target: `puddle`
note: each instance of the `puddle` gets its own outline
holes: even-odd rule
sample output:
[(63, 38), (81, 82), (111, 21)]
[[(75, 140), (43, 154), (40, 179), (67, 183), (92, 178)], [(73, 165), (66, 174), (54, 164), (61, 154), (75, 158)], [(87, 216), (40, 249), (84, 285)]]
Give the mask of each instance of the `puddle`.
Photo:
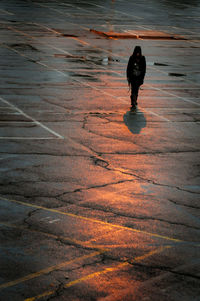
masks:
[(114, 113), (112, 112), (105, 112), (101, 111), (103, 112), (89, 112), (89, 115), (98, 116), (107, 116), (114, 115)]
[(68, 58), (82, 60), (86, 60), (86, 57), (84, 56), (71, 55), (61, 54), (54, 54), (55, 57)]
[(67, 37), (79, 37), (77, 35), (69, 34), (62, 34), (62, 36)]
[(98, 82), (99, 81), (97, 77), (96, 79), (93, 75), (86, 74), (76, 73), (72, 73), (71, 71), (71, 76), (73, 77), (77, 77), (84, 78), (88, 80)]
[(89, 56), (72, 55), (60, 54), (54, 54), (55, 57), (62, 58), (66, 58), (74, 60), (75, 62), (79, 62), (79, 61), (83, 62), (94, 63), (98, 65), (107, 65), (113, 62), (120, 62), (120, 60), (119, 59), (115, 59), (111, 57), (106, 57), (100, 58)]
[(90, 33), (91, 32), (105, 38), (125, 39), (140, 39), (159, 40), (187, 40), (185, 37), (164, 32), (159, 31), (147, 30), (126, 30), (122, 32), (107, 31), (101, 31), (93, 29), (90, 29)]
[(31, 51), (29, 50), (34, 51), (39, 51), (39, 50), (32, 46), (33, 45), (22, 43), (17, 43), (15, 44), (7, 44), (8, 46), (12, 48), (26, 51)]
[(178, 73), (168, 73), (169, 76), (173, 76), (178, 77), (186, 76), (186, 74)]
[(154, 65), (157, 66), (169, 66), (169, 65), (164, 63), (160, 63), (154, 62)]

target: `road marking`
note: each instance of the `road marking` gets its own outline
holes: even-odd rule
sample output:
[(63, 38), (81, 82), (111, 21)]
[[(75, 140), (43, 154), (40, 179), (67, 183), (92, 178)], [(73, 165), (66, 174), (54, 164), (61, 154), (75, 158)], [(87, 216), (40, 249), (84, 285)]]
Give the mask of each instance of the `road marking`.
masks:
[(50, 216), (46, 216), (48, 217), (44, 217), (40, 219), (40, 221), (44, 221), (45, 220), (53, 218)]
[(8, 101), (1, 97), (0, 96), (0, 100), (4, 103), (8, 105), (14, 109), (22, 115), (28, 119), (29, 119), (39, 126), (41, 127), (55, 136), (60, 139), (64, 139), (64, 137), (59, 134), (46, 126), (40, 122), (30, 116), (14, 105)]
[[(41, 231), (42, 230), (37, 230), (28, 228), (23, 226), (15, 225), (5, 222), (0, 222), (0, 226), (5, 226), (11, 228), (22, 230), (35, 233), (39, 233), (43, 235), (47, 236), (56, 240), (62, 240), (74, 245), (81, 246), (81, 247), (90, 249), (97, 250), (101, 253), (108, 251), (108, 246), (100, 245), (94, 244), (89, 241), (86, 241), (86, 242), (75, 239), (70, 238), (65, 236), (57, 235)], [(118, 230), (121, 231), (121, 230), (122, 229)]]
[(37, 3), (31, 3), (37, 5), (41, 7), (47, 8), (54, 11), (59, 13), (63, 15), (70, 16), (72, 15), (69, 13), (64, 12), (54, 8), (50, 7), (47, 5), (42, 4), (40, 3), (41, 4)]
[[(148, 84), (148, 86), (155, 90), (160, 91), (165, 94), (176, 97), (176, 98), (183, 99), (181, 100), (194, 104), (198, 104), (196, 105), (200, 106), (200, 104), (197, 103), (188, 99), (166, 91)], [(155, 115), (160, 118), (168, 122), (170, 122), (172, 121), (162, 116), (151, 111), (148, 111), (152, 114)], [(105, 92), (98, 88), (95, 89), (98, 90), (102, 92), (104, 94), (108, 94), (106, 95), (111, 96), (117, 98), (117, 97), (109, 93)], [(149, 67), (152, 69), (154, 69), (166, 74), (168, 74), (167, 72), (161, 71), (158, 69), (154, 67)], [(123, 77), (123, 74), (119, 72), (115, 71), (112, 72)], [(76, 79), (76, 81), (77, 81), (84, 85), (84, 83)], [(92, 86), (88, 84), (90, 87), (94, 89), (95, 87)], [(102, 66), (102, 69), (106, 70), (106, 68)], [(53, 69), (57, 71), (57, 72), (61, 72), (59, 70), (55, 69)], [(190, 84), (192, 82), (188, 80), (187, 80)], [(116, 54), (112, 54), (112, 55), (117, 56)], [(46, 28), (50, 30), (50, 28), (46, 27)], [(105, 50), (101, 48), (100, 48), (98, 49)], [(107, 52), (111, 53), (108, 51), (107, 51)], [(196, 89), (198, 89), (197, 87)]]
[(8, 124), (12, 123), (12, 125), (14, 124), (18, 124), (16, 125), (20, 124), (24, 124), (28, 125), (35, 124), (35, 122), (29, 121), (0, 121), (0, 124), (6, 124), (6, 123)]
[[(104, 248), (87, 255), (82, 256), (69, 261), (68, 261), (58, 264), (28, 275), (6, 283), (0, 285), (0, 289), (4, 289), (10, 287), (11, 287), (29, 280), (36, 278), (53, 271), (73, 263), (79, 261), (102, 254), (110, 250)], [(17, 226), (4, 222), (0, 222), (0, 226), (1, 225), (8, 227), (15, 228), (23, 230), (27, 230), (29, 232), (40, 233), (52, 238), (57, 239), (61, 239), (74, 243), (76, 243), (84, 247), (90, 247), (97, 248), (97, 246), (93, 245), (83, 242), (60, 236), (56, 236), (56, 235), (36, 230), (29, 229), (22, 226)], [(167, 248), (171, 248), (173, 246), (163, 246), (165, 247), (160, 247), (141, 256), (139, 256), (130, 261), (132, 262), (131, 263), (142, 260), (148, 258), (148, 257), (161, 252), (165, 249)]]
[[(112, 97), (116, 99), (118, 99), (118, 98), (123, 102), (127, 103), (128, 102), (124, 99), (116, 96), (107, 92), (101, 90), (101, 89), (94, 86), (92, 86), (89, 84), (81, 81), (77, 79), (73, 79), (73, 80), (78, 82), (84, 86), (88, 86), (93, 89), (99, 91), (105, 95)], [(38, 64), (43, 66), (48, 69), (53, 70), (65, 76), (67, 76), (67, 74), (55, 68), (53, 68), (45, 64), (40, 62), (35, 62)], [(172, 121), (164, 117), (163, 116), (146, 109), (143, 110), (151, 114), (156, 116), (161, 119), (168, 122), (170, 122)], [(155, 87), (148, 85), (151, 87), (156, 90), (158, 90), (162, 91), (162, 90), (158, 88), (153, 88)], [(117, 72), (112, 72), (117, 74), (121, 76), (122, 76), (122, 74)], [(20, 54), (20, 52), (16, 51), (16, 52)], [(166, 94), (169, 94), (167, 91)], [(190, 102), (192, 101), (186, 100)], [(177, 97), (176, 95), (173, 96)], [(104, 66), (103, 69), (105, 69)], [(24, 56), (23, 54), (22, 56)]]
[(55, 219), (48, 222), (51, 223), (51, 224), (56, 222), (61, 220), (59, 219)]
[(69, 261), (66, 261), (56, 265), (43, 269), (39, 271), (17, 279), (0, 285), (0, 289), (4, 289), (10, 287), (12, 287), (16, 285), (24, 282), (41, 276), (42, 275), (47, 274), (58, 269), (60, 269), (66, 266), (74, 263), (78, 261), (84, 260), (88, 258), (94, 257), (101, 254), (101, 252), (97, 251), (96, 252), (73, 259)]
[(95, 219), (82, 216), (67, 212), (63, 212), (56, 209), (47, 208), (45, 207), (29, 203), (27, 203), (20, 201), (8, 199), (4, 197), (2, 197), (2, 201), (3, 200), (14, 203), (29, 207), (35, 208), (59, 214), (68, 216), (74, 218), (83, 220), (106, 226), (107, 227), (111, 229), (112, 228), (122, 229), (128, 231), (139, 233), (149, 236), (155, 237), (161, 239), (172, 241), (180, 243), (186, 243), (186, 241), (158, 234), (136, 229), (135, 228), (131, 228), (124, 226), (119, 225), (110, 223)]
[[(72, 281), (64, 285), (63, 288), (67, 288), (75, 285), (79, 283), (93, 278), (100, 275), (105, 274), (109, 272), (112, 272), (117, 271), (117, 270), (129, 265), (129, 263), (127, 262), (123, 262), (114, 267), (110, 267), (105, 269), (98, 272), (93, 273), (75, 280)], [(39, 299), (45, 297), (53, 295), (56, 291), (57, 290), (50, 290), (52, 291), (47, 291), (41, 294), (34, 297), (25, 299), (24, 301), (34, 301)]]
[[(64, 285), (63, 288), (68, 288), (73, 286), (81, 282), (89, 280), (98, 276), (104, 275), (105, 274), (109, 272), (114, 272), (124, 267), (130, 266), (131, 268), (132, 266), (132, 264), (131, 264), (127, 261), (125, 261), (113, 267), (114, 266), (109, 267), (97, 272), (92, 273), (88, 275), (84, 276), (80, 278), (69, 282)], [(157, 253), (159, 253), (163, 251), (167, 248), (169, 248), (172, 246), (164, 246), (166, 247), (159, 248), (153, 251), (151, 251), (146, 254), (142, 256), (139, 256), (133, 259), (132, 262), (132, 263), (137, 262), (147, 258)], [(45, 297), (52, 295), (57, 291), (55, 290), (51, 290), (43, 293), (34, 297), (25, 299), (24, 301), (34, 301), (40, 299), (40, 298)]]
[(172, 121), (166, 118), (161, 115), (158, 114), (147, 109), (143, 109), (145, 108), (141, 109), (145, 112), (149, 113), (158, 117), (159, 118), (164, 120), (165, 121), (170, 122)]
[[(182, 97), (175, 94), (170, 93), (159, 88), (158, 88), (151, 85), (148, 86), (152, 88), (155, 90), (160, 91), (165, 94), (181, 99), (184, 101), (200, 106), (200, 104), (197, 103), (187, 99), (187, 98)], [(89, 86), (92, 89), (99, 91), (104, 94), (117, 99), (119, 98), (109, 93), (105, 92), (98, 88), (89, 84), (84, 82), (77, 79), (73, 79), (73, 80), (78, 82), (85, 86)], [(51, 70), (53, 70), (65, 76), (67, 76), (66, 73), (63, 72), (57, 69), (51, 67), (45, 64), (40, 62), (36, 62), (36, 63), (45, 67)], [(160, 118), (165, 121), (170, 122), (172, 121), (158, 114), (151, 111), (148, 112)], [(22, 31), (17, 30), (13, 29), (15, 28), (9, 27), (10, 29), (18, 32), (37, 40), (37, 38), (33, 37), (30, 35), (22, 32)], [(120, 75), (121, 77), (123, 76), (122, 73), (116, 72), (114, 71), (113, 73)], [(121, 100), (122, 101), (127, 103), (127, 101), (122, 98), (120, 98)], [(101, 66), (103, 67), (101, 68), (105, 70), (105, 67)], [(112, 54), (112, 55), (116, 56), (116, 54)], [(67, 22), (73, 24), (75, 23)], [(102, 50), (104, 49), (100, 48), (98, 49), (102, 49)], [(48, 29), (48, 27), (45, 28)], [(50, 29), (49, 29), (50, 31), (52, 30)], [(110, 53), (111, 52), (107, 51), (108, 52)], [(90, 45), (93, 47), (91, 44)], [(157, 70), (156, 67), (155, 69)], [(18, 52), (17, 50), (16, 52)], [(24, 56), (23, 54), (22, 56)], [(51, 45), (50, 46), (51, 48)]]
[[(115, 9), (113, 8), (115, 7), (110, 7), (110, 11), (112, 14), (113, 10), (118, 13), (123, 14), (121, 15), (131, 16), (132, 19), (133, 17), (140, 20), (143, 19), (144, 19), (144, 18), (131, 14), (126, 13), (121, 11), (119, 11)], [(93, 6), (105, 9), (107, 12), (108, 10), (108, 8), (104, 6), (98, 5), (93, 3), (87, 2), (83, 2), (86, 4), (93, 5)], [(71, 4), (70, 6), (74, 7), (75, 8), (79, 8), (77, 9), (82, 10), (88, 12), (89, 12), (89, 14), (93, 13), (93, 11), (91, 10), (80, 8), (82, 7), (75, 6)], [(64, 3), (61, 4), (65, 5)], [(49, 9), (51, 8), (49, 7), (48, 7)]]
[(139, 256), (133, 259), (131, 262), (132, 263), (139, 261), (141, 261), (155, 254), (160, 253), (166, 249), (172, 248), (172, 246), (166, 245), (168, 246), (163, 246), (151, 251), (148, 253), (141, 256)]
[[(106, 52), (110, 53), (111, 52), (104, 49), (97, 47), (95, 47), (92, 45), (83, 41), (84, 40), (77, 39), (82, 43), (87, 43), (85, 44), (90, 45), (94, 48), (100, 49)], [(168, 74), (168, 73), (159, 69), (155, 67), (151, 67), (151, 69), (155, 69), (158, 72), (165, 73), (163, 74)], [(35, 2), (35, 5), (39, 5), (40, 6), (45, 7), (49, 9), (51, 9), (53, 8), (43, 5), (37, 3), (37, 4)], [(88, 2), (88, 4), (92, 5), (106, 9), (106, 7), (93, 4)], [(140, 27), (146, 29), (150, 29), (148, 28), (152, 29), (153, 28), (149, 27), (140, 26)], [(79, 26), (84, 29), (89, 30), (89, 28), (83, 26)], [(62, 13), (60, 14), (67, 14), (65, 13), (64, 13), (58, 10), (55, 11)], [(54, 31), (50, 28), (46, 27), (45, 28), (51, 31)], [(82, 9), (82, 8), (75, 6), (74, 7), (78, 9)], [(119, 12), (123, 14), (129, 15), (131, 14), (128, 14), (118, 11)], [(76, 25), (75, 23), (69, 22), (67, 23), (71, 24)], [(186, 81), (190, 83), (193, 81), (187, 80)], [(112, 53), (112, 55), (117, 56), (117, 55)], [(73, 5), (66, 5), (68, 6), (72, 6), (73, 8)], [(63, 3), (61, 4), (65, 5), (67, 4)], [(33, 37), (31, 37), (34, 39), (37, 39)], [(36, 24), (38, 25), (38, 23), (33, 23)], [(188, 42), (192, 42), (190, 41), (185, 41)], [(26, 35), (28, 34), (23, 33)], [(60, 35), (62, 35), (61, 32)], [(72, 38), (74, 37), (69, 37)], [(53, 10), (55, 10), (54, 8)], [(85, 10), (84, 8), (83, 10)], [(116, 11), (118, 10), (114, 10)], [(18, 32), (20, 32), (19, 30)], [(119, 56), (121, 56), (120, 54)]]
[(10, 15), (14, 15), (14, 13), (12, 13), (6, 10), (2, 9), (0, 9), (0, 14), (2, 12), (4, 14)]
[(183, 101), (188, 102), (194, 104), (198, 106), (200, 106), (200, 103), (195, 102), (184, 97), (179, 96), (175, 94), (164, 90), (157, 87), (154, 88), (159, 91), (160, 91), (165, 94), (170, 95), (183, 100)]
[[(14, 26), (7, 26), (8, 29), (12, 31), (16, 32), (27, 37), (37, 41), (38, 39), (39, 41), (42, 45), (43, 45), (47, 46), (51, 48), (62, 52), (66, 54), (69, 54), (69, 52), (60, 48), (54, 46), (42, 41), (42, 40), (32, 36), (30, 34), (26, 34), (26, 33), (13, 27)], [(18, 51), (12, 48), (7, 45), (3, 44), (0, 45), (8, 48), (18, 53), (19, 53)], [(38, 23), (34, 23), (32, 24), (36, 24)], [(25, 54), (24, 57), (26, 57)], [(21, 55), (23, 56), (22, 53)]]
[[(195, 35), (199, 33), (198, 31), (198, 33), (194, 31), (192, 31), (188, 29), (184, 28), (184, 31), (187, 31), (189, 33), (195, 34)], [(176, 26), (172, 26), (172, 28), (180, 30), (181, 29), (182, 31), (182, 28)], [(195, 18), (196, 18), (196, 17), (195, 16)]]

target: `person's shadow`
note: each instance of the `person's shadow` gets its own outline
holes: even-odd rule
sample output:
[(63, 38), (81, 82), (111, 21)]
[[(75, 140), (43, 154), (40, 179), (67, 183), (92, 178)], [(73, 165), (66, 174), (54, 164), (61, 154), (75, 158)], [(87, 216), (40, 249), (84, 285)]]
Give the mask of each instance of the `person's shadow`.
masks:
[(146, 127), (146, 119), (142, 111), (138, 109), (137, 108), (135, 112), (127, 111), (125, 115), (124, 113), (124, 117), (123, 115), (124, 122), (130, 131), (134, 134), (139, 134), (142, 129), (142, 128)]

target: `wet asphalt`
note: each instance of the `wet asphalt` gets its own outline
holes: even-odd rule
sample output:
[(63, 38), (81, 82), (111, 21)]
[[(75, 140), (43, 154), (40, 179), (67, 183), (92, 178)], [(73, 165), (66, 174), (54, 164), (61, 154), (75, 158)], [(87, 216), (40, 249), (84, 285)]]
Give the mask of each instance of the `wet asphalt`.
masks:
[[(122, 0), (88, 1), (53, 0), (43, 1), (1, 0), (0, 5), (0, 206), (0, 301), (68, 300), (75, 301), (200, 301), (200, 218), (199, 210), (200, 180), (199, 176), (200, 148), (199, 126), (200, 122), (200, 27), (199, 23), (200, 9), (199, 1), (144, 0), (128, 1)], [(140, 90), (137, 111), (130, 113), (130, 98), (126, 78), (126, 68), (128, 59), (136, 45), (140, 45), (147, 62), (147, 71), (144, 84)]]

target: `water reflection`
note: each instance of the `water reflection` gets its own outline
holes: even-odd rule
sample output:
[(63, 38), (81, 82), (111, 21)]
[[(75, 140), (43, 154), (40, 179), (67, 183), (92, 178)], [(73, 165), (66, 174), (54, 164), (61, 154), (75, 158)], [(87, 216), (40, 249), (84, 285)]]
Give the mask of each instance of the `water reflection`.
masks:
[(123, 118), (124, 122), (130, 131), (131, 132), (134, 134), (138, 134), (140, 133), (142, 129), (146, 127), (146, 119), (142, 111), (138, 109), (134, 112), (127, 111)]
[(169, 0), (165, 0), (164, 3), (168, 6), (174, 8), (182, 8), (180, 9), (188, 8), (188, 6), (197, 6), (199, 4), (199, 0), (182, 0), (179, 2), (180, 1)]

